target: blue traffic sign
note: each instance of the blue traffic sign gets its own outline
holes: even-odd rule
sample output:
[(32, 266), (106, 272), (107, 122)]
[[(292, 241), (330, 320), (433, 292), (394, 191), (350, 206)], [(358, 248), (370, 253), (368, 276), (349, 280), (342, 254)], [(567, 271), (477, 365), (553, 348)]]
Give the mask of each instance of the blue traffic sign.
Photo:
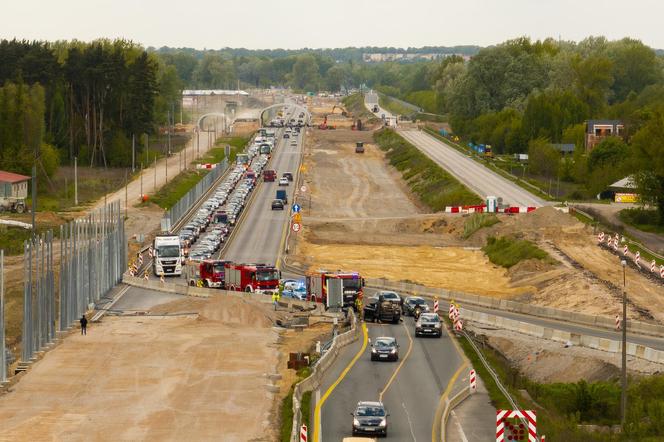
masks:
[(292, 208), (293, 212), (298, 213), (299, 213), (301, 209), (300, 205), (296, 204), (293, 204)]

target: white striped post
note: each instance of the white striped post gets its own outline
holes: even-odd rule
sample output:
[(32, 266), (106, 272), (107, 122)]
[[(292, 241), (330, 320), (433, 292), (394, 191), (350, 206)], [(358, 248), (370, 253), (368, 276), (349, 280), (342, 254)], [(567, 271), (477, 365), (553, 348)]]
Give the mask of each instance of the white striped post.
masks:
[(476, 374), (475, 370), (471, 369), (470, 371), (470, 375), (469, 380), (471, 393), (474, 393), (476, 390)]
[(307, 426), (304, 424), (302, 424), (300, 430), (300, 442), (307, 442), (308, 437), (307, 430)]

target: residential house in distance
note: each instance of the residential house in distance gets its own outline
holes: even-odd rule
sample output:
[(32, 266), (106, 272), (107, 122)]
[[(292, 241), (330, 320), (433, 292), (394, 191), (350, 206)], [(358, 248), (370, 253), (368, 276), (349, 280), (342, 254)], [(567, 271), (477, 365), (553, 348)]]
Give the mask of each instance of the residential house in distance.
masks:
[(18, 174), (11, 172), (0, 170), (0, 198), (25, 199), (28, 193), (28, 183), (31, 177)]
[(606, 137), (615, 136), (625, 138), (625, 128), (623, 122), (619, 120), (588, 120), (586, 123), (585, 146), (586, 151), (589, 152)]

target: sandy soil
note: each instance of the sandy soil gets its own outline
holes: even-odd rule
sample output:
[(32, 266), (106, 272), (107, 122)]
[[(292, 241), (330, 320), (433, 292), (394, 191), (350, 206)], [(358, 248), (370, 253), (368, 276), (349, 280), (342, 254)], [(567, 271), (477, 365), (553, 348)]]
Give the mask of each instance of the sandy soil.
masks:
[(208, 300), (188, 299), (163, 306), (154, 311), (185, 312), (198, 311), (199, 315), (160, 317), (107, 318), (101, 323), (92, 325), (87, 336), (73, 334), (36, 364), (0, 401), (0, 440), (221, 440), (228, 441), (271, 440), (273, 393), (269, 392), (266, 374), (275, 373), (278, 357), (277, 344), (278, 336), (263, 305), (254, 305), (239, 299), (218, 297)]
[[(621, 357), (620, 352), (615, 354), (577, 346), (566, 348), (560, 343), (504, 330), (490, 330), (474, 326), (468, 327), (476, 333), (487, 336), (488, 343), (510, 361), (519, 371), (530, 379), (539, 382), (576, 382), (583, 379), (589, 382), (614, 379), (620, 375)], [(662, 364), (652, 363), (638, 358), (628, 357), (628, 368), (633, 375), (644, 375), (662, 372), (664, 368)]]

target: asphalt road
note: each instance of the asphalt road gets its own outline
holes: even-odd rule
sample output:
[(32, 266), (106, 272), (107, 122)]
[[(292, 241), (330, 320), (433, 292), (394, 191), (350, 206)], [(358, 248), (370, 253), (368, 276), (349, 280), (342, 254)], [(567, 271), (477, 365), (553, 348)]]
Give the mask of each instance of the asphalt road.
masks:
[[(400, 345), (398, 362), (371, 361), (369, 344), (345, 376), (330, 393), (321, 408), (321, 436), (318, 441), (339, 441), (351, 435), (352, 421), (351, 413), (359, 401), (382, 399), (388, 413), (388, 440), (401, 441), (431, 441), (435, 421), (439, 422), (440, 413), (439, 406), (441, 397), (456, 372), (462, 364), (462, 360), (449, 336), (445, 333), (441, 339), (429, 337), (414, 338), (414, 320), (408, 316), (400, 325), (367, 323), (368, 336), (372, 339), (382, 336), (394, 336)], [(323, 396), (363, 346), (363, 339), (342, 349), (335, 364), (323, 378), (319, 396)]]
[(530, 207), (541, 207), (549, 203), (523, 189), (517, 185), (497, 174), (451, 147), (427, 134), (416, 130), (403, 130), (398, 132), (406, 139), (473, 191), (483, 198), (489, 195), (503, 198), (503, 203), (513, 206)]
[[(291, 206), (295, 192), (294, 185), (297, 181), (301, 156), (301, 152), (305, 128), (303, 128), (300, 135), (296, 138), (283, 139), (281, 136), (270, 163), (266, 168), (275, 170), (278, 177), (275, 182), (261, 182), (254, 191), (253, 199), (243, 216), (242, 222), (236, 229), (229, 244), (223, 252), (223, 258), (236, 262), (276, 264), (283, 238), (285, 234), (285, 221), (291, 214)], [(283, 211), (271, 210), (271, 203), (275, 198), (277, 189), (286, 189), (289, 202)], [(294, 179), (287, 187), (278, 185), (278, 179), (284, 172), (292, 172)], [(297, 139), (297, 146), (292, 146), (291, 141)]]

